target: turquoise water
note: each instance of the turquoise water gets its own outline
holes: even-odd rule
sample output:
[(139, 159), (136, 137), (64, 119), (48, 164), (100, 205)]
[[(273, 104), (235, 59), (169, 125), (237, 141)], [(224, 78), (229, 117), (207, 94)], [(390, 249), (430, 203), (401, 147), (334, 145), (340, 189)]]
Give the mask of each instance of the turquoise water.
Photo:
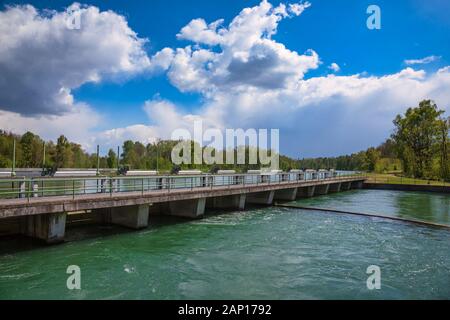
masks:
[[(9, 299), (244, 299), (450, 299), (450, 232), (444, 229), (431, 228), (381, 219), (305, 210), (271, 207), (208, 216), (196, 221), (177, 220), (159, 221), (146, 230), (135, 232), (126, 232), (122, 229), (99, 227), (80, 228), (68, 230), (69, 238), (90, 237), (85, 240), (69, 242), (58, 246), (10, 250), (0, 256), (0, 298)], [(347, 196), (358, 202), (362, 211), (368, 211), (361, 203), (376, 202), (385, 209), (393, 208), (391, 198), (377, 191), (352, 191)], [(68, 265), (78, 265), (81, 269), (81, 290), (69, 291), (66, 286)], [(369, 265), (378, 265), (381, 270), (381, 290), (368, 290), (366, 284), (367, 277), (366, 270)], [(443, 203), (439, 195), (423, 194), (418, 202)], [(343, 194), (332, 195), (327, 206)], [(418, 207), (408, 206), (410, 212)], [(95, 236), (101, 233), (109, 236)]]
[(363, 213), (375, 214), (419, 220), (450, 225), (450, 196), (447, 194), (433, 194), (422, 192), (410, 192), (383, 190), (352, 190), (352, 191), (330, 194), (318, 197), (303, 199), (288, 203), (290, 204), (308, 207), (321, 208)]

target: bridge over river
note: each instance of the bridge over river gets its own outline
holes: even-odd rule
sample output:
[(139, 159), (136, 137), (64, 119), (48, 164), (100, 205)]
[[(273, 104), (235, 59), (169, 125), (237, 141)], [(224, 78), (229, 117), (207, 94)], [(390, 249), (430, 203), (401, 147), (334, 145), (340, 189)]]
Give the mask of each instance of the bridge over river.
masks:
[(244, 210), (247, 204), (271, 205), (275, 201), (291, 201), (303, 197), (309, 197), (358, 188), (362, 188), (365, 178), (357, 174), (329, 174), (295, 172), (262, 174), (217, 174), (154, 176), (113, 177), (31, 178), (0, 179), (0, 233), (19, 233), (53, 243), (64, 241), (66, 223), (87, 216), (96, 222), (115, 224), (135, 229), (146, 228), (152, 215), (164, 214), (189, 218), (199, 218), (209, 209), (231, 209)]

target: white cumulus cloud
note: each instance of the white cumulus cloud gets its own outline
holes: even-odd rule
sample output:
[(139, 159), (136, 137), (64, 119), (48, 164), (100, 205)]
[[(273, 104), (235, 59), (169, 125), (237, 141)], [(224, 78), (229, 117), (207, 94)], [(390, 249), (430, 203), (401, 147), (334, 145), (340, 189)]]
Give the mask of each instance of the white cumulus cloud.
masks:
[(340, 66), (336, 63), (334, 62), (332, 63), (327, 67), (334, 72), (339, 72), (340, 70)]
[[(319, 58), (316, 52), (309, 50), (304, 54), (299, 54), (286, 48), (283, 44), (275, 41), (272, 37), (277, 31), (279, 23), (284, 19), (293, 15), (298, 16), (311, 5), (307, 2), (290, 5), (287, 10), (283, 3), (274, 8), (271, 4), (264, 0), (258, 5), (251, 8), (245, 8), (225, 27), (222, 18), (209, 24), (201, 18), (195, 19), (181, 29), (177, 38), (190, 41), (203, 46), (189, 46), (177, 49), (168, 73), (170, 82), (182, 91), (195, 91), (207, 94), (219, 90), (241, 90), (249, 87), (270, 89), (286, 87), (294, 84), (309, 70), (317, 68), (319, 64)], [(213, 49), (217, 45), (219, 49)]]
[[(122, 79), (150, 69), (166, 69), (172, 54), (169, 49), (159, 52), (153, 61), (147, 55), (143, 47), (148, 40), (139, 37), (128, 25), (125, 18), (112, 11), (101, 11), (96, 7), (74, 3), (64, 11), (39, 11), (31, 5), (11, 6), (0, 12), (0, 109), (27, 115), (54, 115), (72, 111), (77, 107), (71, 91), (88, 82), (99, 82), (105, 79)], [(68, 26), (68, 22), (76, 16), (79, 16), (79, 29)]]
[(407, 65), (426, 64), (439, 60), (441, 58), (440, 56), (430, 55), (432, 56), (428, 56), (421, 59), (410, 59), (404, 60), (404, 63)]

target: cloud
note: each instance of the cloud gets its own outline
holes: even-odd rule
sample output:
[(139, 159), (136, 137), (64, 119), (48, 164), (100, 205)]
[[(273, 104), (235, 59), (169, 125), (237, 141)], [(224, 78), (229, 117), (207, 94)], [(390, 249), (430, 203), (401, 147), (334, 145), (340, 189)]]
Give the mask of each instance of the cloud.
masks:
[[(344, 76), (329, 75), (325, 77), (315, 77), (305, 80), (300, 80), (297, 87), (270, 90), (256, 89), (229, 93), (220, 91), (216, 93), (202, 105), (196, 113), (182, 113), (182, 108), (167, 100), (158, 99), (146, 101), (144, 107), (151, 123), (141, 130), (155, 137), (169, 138), (175, 129), (182, 128), (192, 132), (194, 120), (203, 120), (203, 128), (233, 129), (242, 128), (269, 129), (273, 128), (280, 129), (280, 142), (282, 151), (293, 156), (328, 156), (354, 152), (380, 143), (389, 136), (394, 117), (409, 107), (416, 106), (420, 100), (430, 98), (435, 100), (440, 108), (450, 111), (448, 103), (450, 99), (450, 66), (429, 74), (424, 71), (407, 68), (397, 73), (378, 77), (358, 75)], [(133, 128), (121, 128), (120, 132), (126, 132), (130, 137)], [(140, 140), (145, 142), (147, 138)]]
[[(171, 61), (171, 52), (167, 49), (158, 53), (153, 62), (147, 55), (144, 49), (147, 40), (141, 38), (129, 27), (125, 18), (111, 11), (101, 11), (96, 7), (74, 3), (64, 11), (39, 11), (30, 5), (8, 7), (0, 13), (0, 109), (18, 113), (24, 115), (60, 115), (67, 112), (72, 112), (76, 107), (72, 90), (88, 82), (99, 82), (105, 79), (122, 79), (152, 69), (167, 69), (167, 61)], [(68, 23), (72, 20), (79, 16), (79, 29), (69, 27)]]
[[(396, 73), (383, 76), (367, 76), (363, 73), (346, 76), (331, 75), (304, 79), (303, 75), (321, 63), (318, 54), (312, 50), (302, 55), (288, 49), (271, 38), (277, 31), (279, 22), (292, 15), (285, 4), (274, 8), (267, 1), (262, 1), (258, 6), (243, 9), (226, 27), (221, 19), (208, 25), (203, 19), (194, 19), (177, 35), (180, 39), (193, 41), (200, 45), (174, 49), (172, 61), (167, 69), (170, 81), (182, 91), (201, 92), (204, 103), (193, 113), (180, 112), (185, 109), (167, 100), (157, 99), (147, 101), (144, 107), (151, 122), (148, 126), (155, 136), (169, 138), (173, 130), (180, 128), (192, 130), (194, 120), (202, 120), (205, 127), (224, 128), (276, 128), (280, 129), (282, 151), (294, 156), (315, 156), (334, 155), (354, 152), (382, 142), (390, 133), (393, 118), (408, 107), (415, 106), (422, 99), (434, 99), (442, 109), (448, 109), (447, 102), (450, 98), (450, 72), (448, 67), (428, 74), (422, 70), (415, 70), (409, 67)], [(336, 62), (328, 67), (336, 73), (340, 69)]]
[(310, 49), (302, 55), (288, 49), (282, 44), (271, 38), (277, 31), (278, 25), (283, 19), (299, 15), (311, 5), (307, 2), (286, 6), (281, 4), (275, 8), (265, 0), (258, 5), (251, 8), (245, 8), (234, 18), (228, 26), (223, 26), (223, 19), (208, 24), (204, 19), (195, 19), (183, 28), (177, 36), (180, 39), (191, 41), (199, 45), (176, 49), (168, 74), (171, 83), (183, 92), (193, 91), (209, 94), (219, 90), (245, 90), (250, 87), (270, 89), (287, 87), (296, 83), (309, 70), (317, 68), (320, 62), (317, 53)]
[[(179, 31), (177, 38), (193, 44), (178, 48), (165, 48), (149, 58), (144, 50), (145, 41), (129, 28), (125, 19), (111, 11), (100, 12), (96, 7), (79, 7), (92, 17), (93, 30), (68, 30), (58, 25), (65, 13), (38, 14), (31, 6), (10, 8), (0, 14), (0, 39), (8, 39), (0, 48), (0, 110), (0, 127), (17, 132), (32, 130), (45, 137), (53, 138), (62, 133), (90, 148), (98, 144), (104, 149), (122, 144), (124, 140), (131, 139), (147, 143), (159, 138), (169, 138), (175, 129), (183, 128), (192, 131), (194, 120), (202, 120), (205, 128), (280, 129), (281, 152), (294, 156), (324, 156), (354, 152), (382, 142), (389, 135), (395, 115), (417, 104), (422, 99), (434, 99), (440, 108), (449, 111), (450, 91), (450, 67), (442, 68), (435, 72), (427, 72), (408, 67), (398, 72), (381, 76), (368, 76), (363, 73), (345, 76), (331, 75), (305, 78), (305, 74), (321, 65), (319, 54), (312, 49), (300, 54), (273, 39), (282, 21), (302, 14), (310, 5), (306, 3), (273, 6), (265, 0), (258, 5), (243, 9), (228, 25), (221, 19), (209, 23), (200, 18), (193, 20)], [(201, 103), (195, 111), (185, 112), (186, 108), (159, 97), (146, 101), (142, 107), (148, 118), (128, 126), (99, 131), (98, 126), (103, 118), (90, 107), (73, 99), (71, 90), (87, 82), (124, 79), (143, 72), (166, 72), (170, 82), (182, 92), (197, 92), (202, 96)], [(29, 30), (36, 29), (35, 37), (29, 36), (25, 42), (20, 34), (15, 40), (9, 25), (22, 26)], [(104, 23), (113, 29), (114, 37), (104, 34)], [(9, 109), (4, 107), (7, 98), (18, 103)], [(340, 70), (336, 62), (328, 67), (336, 73)], [(31, 101), (37, 101), (32, 107), (19, 107)], [(49, 30), (52, 23), (60, 28)], [(18, 63), (11, 57), (18, 53)], [(67, 56), (75, 60), (66, 62)]]
[(426, 64), (439, 60), (442, 57), (438, 56), (432, 55), (430, 56), (428, 56), (421, 59), (414, 59), (404, 60), (404, 63), (407, 65)]
[(121, 128), (116, 128), (103, 131), (98, 133), (91, 139), (92, 141), (91, 145), (100, 145), (103, 151), (105, 151), (111, 148), (114, 150), (119, 146), (122, 146), (124, 141), (128, 140), (137, 141), (146, 144), (155, 142), (158, 135), (157, 128), (150, 126), (142, 124), (136, 124), (128, 126)]
[(222, 38), (220, 34), (216, 30), (219, 25), (223, 23), (223, 19), (218, 20), (207, 25), (204, 19), (193, 19), (189, 24), (182, 28), (180, 32), (177, 36), (178, 39), (184, 39), (192, 41), (199, 43), (203, 43), (209, 45), (214, 45), (218, 44), (222, 42)]
[(102, 117), (88, 106), (84, 104), (78, 104), (72, 112), (59, 115), (43, 115), (30, 117), (22, 115), (16, 112), (6, 111), (0, 110), (0, 129), (10, 131), (18, 134), (22, 134), (28, 131), (39, 134), (43, 138), (47, 140), (55, 140), (59, 135), (63, 134), (72, 141), (82, 144), (84, 147), (93, 151), (95, 147), (92, 138), (93, 133), (102, 122)]
[(299, 3), (289, 4), (289, 11), (298, 16), (306, 9), (312, 5), (308, 2), (304, 2), (306, 3)]
[(337, 63), (333, 62), (330, 66), (327, 67), (334, 72), (338, 72), (340, 71), (340, 67)]

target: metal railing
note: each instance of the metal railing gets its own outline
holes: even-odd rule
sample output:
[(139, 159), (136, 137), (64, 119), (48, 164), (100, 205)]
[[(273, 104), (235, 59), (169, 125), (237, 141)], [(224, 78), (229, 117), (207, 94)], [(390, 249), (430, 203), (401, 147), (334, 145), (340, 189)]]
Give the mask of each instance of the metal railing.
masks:
[(40, 177), (36, 178), (16, 178), (0, 179), (0, 201), (7, 199), (22, 198), (27, 201), (35, 198), (69, 196), (74, 199), (79, 196), (97, 194), (108, 194), (112, 196), (119, 193), (130, 192), (139, 192), (143, 194), (149, 192), (170, 192), (176, 190), (183, 190), (209, 188), (238, 187), (264, 185), (298, 183), (312, 181), (339, 180), (351, 177), (359, 177), (364, 178), (363, 174), (354, 172), (340, 172), (332, 174), (315, 174), (309, 175), (302, 173), (247, 174), (232, 174), (214, 175), (210, 174), (181, 176), (177, 175), (151, 176), (120, 176), (116, 177), (106, 176), (91, 177), (53, 178)]

